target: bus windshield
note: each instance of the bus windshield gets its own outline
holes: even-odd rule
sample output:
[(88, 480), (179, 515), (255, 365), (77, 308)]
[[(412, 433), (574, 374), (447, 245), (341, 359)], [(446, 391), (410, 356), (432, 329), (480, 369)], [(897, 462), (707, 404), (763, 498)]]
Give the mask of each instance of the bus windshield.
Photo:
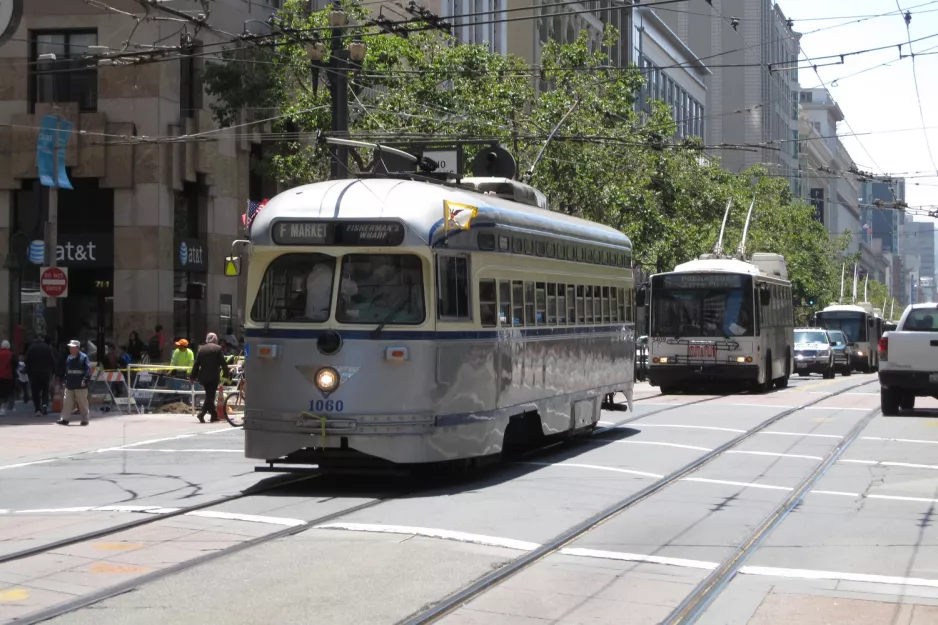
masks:
[(333, 278), (336, 259), (329, 255), (318, 253), (283, 254), (268, 265), (251, 310), (251, 320), (258, 322), (325, 322), (330, 316)]
[(850, 343), (867, 341), (867, 325), (865, 321), (866, 316), (863, 313), (843, 311), (845, 312), (820, 312), (817, 316), (820, 326), (826, 329), (837, 329), (842, 331)]
[(660, 276), (654, 276), (652, 280), (652, 336), (673, 337), (722, 337), (754, 336), (753, 317), (753, 294), (751, 277), (737, 274), (671, 274)]
[(342, 280), (336, 311), (336, 320), (341, 323), (364, 324), (385, 323), (410, 325), (422, 323), (425, 319), (423, 280), (421, 259), (417, 255), (387, 254), (351, 254), (343, 257), (341, 270)]

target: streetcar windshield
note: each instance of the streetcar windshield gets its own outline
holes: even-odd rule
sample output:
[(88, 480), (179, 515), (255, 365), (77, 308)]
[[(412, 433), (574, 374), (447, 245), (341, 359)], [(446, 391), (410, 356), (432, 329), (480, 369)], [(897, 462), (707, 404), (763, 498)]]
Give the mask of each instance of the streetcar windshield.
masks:
[(251, 319), (258, 322), (303, 322), (312, 323), (323, 322), (329, 320), (334, 270), (336, 261), (334, 257), (319, 253), (284, 254), (277, 258), (268, 266), (251, 310)]
[(820, 343), (827, 344), (829, 343), (828, 336), (822, 331), (796, 331), (794, 337), (796, 345), (801, 344)]
[(819, 325), (827, 329), (836, 329), (841, 330), (850, 342), (859, 342), (867, 340), (867, 332), (866, 317), (862, 313), (846, 312), (820, 312), (817, 317)]
[(652, 277), (652, 336), (675, 337), (723, 337), (754, 336), (752, 280), (749, 276), (726, 274), (672, 274)]
[(422, 266), (421, 259), (415, 255), (387, 254), (351, 254), (343, 257), (341, 269), (341, 287), (336, 309), (336, 320), (341, 323), (381, 323), (410, 325), (423, 323), (425, 312)]

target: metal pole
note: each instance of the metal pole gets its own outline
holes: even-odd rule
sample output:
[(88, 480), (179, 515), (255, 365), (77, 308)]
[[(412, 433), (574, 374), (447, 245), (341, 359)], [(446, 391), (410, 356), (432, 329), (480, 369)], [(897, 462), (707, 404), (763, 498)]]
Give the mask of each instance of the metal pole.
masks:
[[(331, 28), (331, 48), (330, 65), (334, 73), (330, 76), (331, 94), (331, 112), (333, 137), (347, 137), (349, 122), (348, 99), (348, 71), (347, 58), (348, 53), (343, 46), (343, 28)], [(348, 146), (334, 145), (329, 148), (332, 153), (331, 172), (331, 179), (338, 179), (348, 176)], [(341, 10), (341, 6), (336, 2), (333, 10)]]

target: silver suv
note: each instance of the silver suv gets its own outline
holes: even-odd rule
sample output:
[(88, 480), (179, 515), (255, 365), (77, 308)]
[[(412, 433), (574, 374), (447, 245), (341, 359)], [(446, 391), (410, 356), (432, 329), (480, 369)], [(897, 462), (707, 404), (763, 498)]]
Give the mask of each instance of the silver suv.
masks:
[(826, 330), (822, 328), (800, 328), (794, 330), (795, 350), (795, 372), (802, 376), (817, 372), (827, 379), (834, 378), (835, 373), (834, 352), (831, 339)]

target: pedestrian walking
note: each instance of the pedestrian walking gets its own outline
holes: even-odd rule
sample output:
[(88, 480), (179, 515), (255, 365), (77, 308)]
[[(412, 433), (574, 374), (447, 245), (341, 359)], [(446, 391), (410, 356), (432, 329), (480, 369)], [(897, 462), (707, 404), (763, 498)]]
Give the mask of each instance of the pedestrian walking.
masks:
[(56, 423), (60, 425), (69, 425), (69, 419), (76, 403), (81, 417), (80, 425), (87, 426), (89, 421), (88, 387), (92, 374), (92, 367), (89, 357), (79, 349), (81, 344), (78, 340), (69, 341), (70, 354), (66, 360), (65, 371), (65, 391), (61, 416)]
[(225, 361), (225, 356), (222, 348), (218, 343), (218, 338), (216, 334), (210, 332), (206, 337), (205, 344), (200, 347), (190, 374), (190, 380), (197, 381), (205, 388), (205, 400), (201, 410), (197, 417), (200, 423), (205, 423), (204, 416), (210, 415), (210, 423), (219, 421), (215, 407), (216, 393), (222, 377), (230, 377)]
[(8, 341), (4, 340), (0, 344), (0, 416), (5, 416), (8, 409), (10, 410), (14, 409), (15, 381), (15, 358)]
[(153, 334), (149, 340), (147, 346), (147, 351), (150, 362), (155, 364), (162, 361), (162, 355), (165, 344), (165, 340), (162, 325), (157, 325)]
[(25, 360), (26, 370), (30, 383), (36, 415), (47, 415), (50, 396), (50, 387), (54, 376), (59, 369), (59, 365), (54, 351), (48, 343), (40, 339), (33, 342), (27, 351)]

